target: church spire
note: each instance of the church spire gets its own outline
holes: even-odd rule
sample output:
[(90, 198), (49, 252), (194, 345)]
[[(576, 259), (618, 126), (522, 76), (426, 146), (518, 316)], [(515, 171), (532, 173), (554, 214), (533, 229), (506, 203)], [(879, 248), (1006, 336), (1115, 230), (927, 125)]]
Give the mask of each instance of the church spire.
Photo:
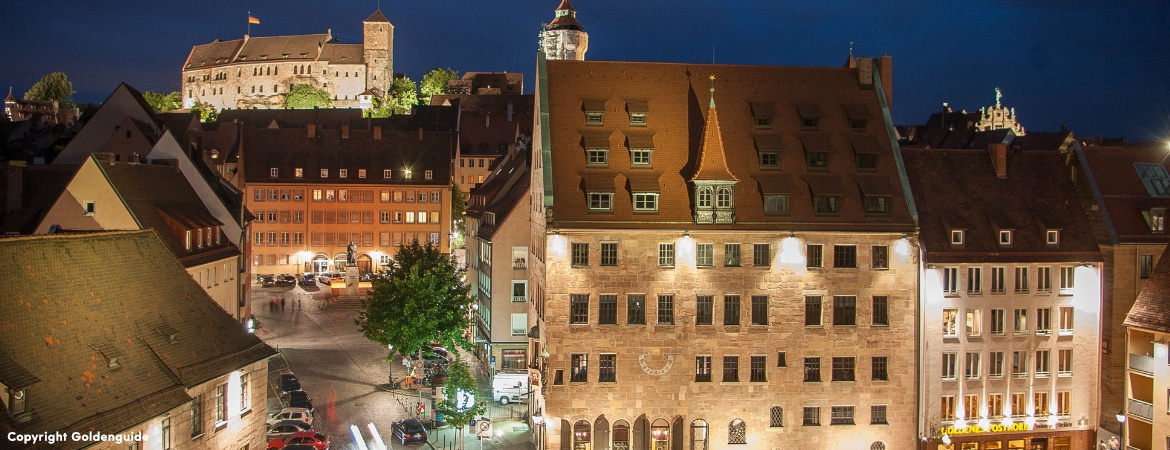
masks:
[(705, 122), (705, 129), (698, 156), (698, 166), (690, 181), (739, 181), (736, 177), (732, 175), (727, 167), (721, 132), (714, 100), (715, 87), (714, 82), (715, 78), (712, 74), (711, 79), (709, 108)]

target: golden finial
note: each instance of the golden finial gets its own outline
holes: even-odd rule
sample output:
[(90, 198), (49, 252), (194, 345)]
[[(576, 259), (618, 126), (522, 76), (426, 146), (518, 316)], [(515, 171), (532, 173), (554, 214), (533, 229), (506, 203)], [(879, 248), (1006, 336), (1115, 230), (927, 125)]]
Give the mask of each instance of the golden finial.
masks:
[(709, 108), (715, 108), (714, 96), (715, 88), (714, 84), (715, 78), (714, 74), (710, 75), (711, 84), (710, 91), (710, 101)]

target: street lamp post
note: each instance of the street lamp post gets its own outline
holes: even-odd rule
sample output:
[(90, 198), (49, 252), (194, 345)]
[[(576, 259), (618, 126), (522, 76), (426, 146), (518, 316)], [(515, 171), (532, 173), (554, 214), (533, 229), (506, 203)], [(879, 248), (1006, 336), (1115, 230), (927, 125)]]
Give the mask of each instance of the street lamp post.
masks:
[(1124, 409), (1115, 416), (1120, 425), (1120, 448), (1124, 449), (1128, 448), (1127, 442), (1125, 437), (1126, 425), (1125, 423), (1127, 418)]

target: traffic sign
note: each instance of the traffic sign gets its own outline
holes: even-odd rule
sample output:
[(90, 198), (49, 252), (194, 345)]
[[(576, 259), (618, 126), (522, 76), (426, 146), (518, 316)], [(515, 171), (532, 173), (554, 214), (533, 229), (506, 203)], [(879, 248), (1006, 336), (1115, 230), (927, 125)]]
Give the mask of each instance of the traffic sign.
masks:
[(476, 422), (476, 433), (479, 438), (486, 439), (491, 439), (492, 433), (492, 421), (489, 419), (481, 419)]

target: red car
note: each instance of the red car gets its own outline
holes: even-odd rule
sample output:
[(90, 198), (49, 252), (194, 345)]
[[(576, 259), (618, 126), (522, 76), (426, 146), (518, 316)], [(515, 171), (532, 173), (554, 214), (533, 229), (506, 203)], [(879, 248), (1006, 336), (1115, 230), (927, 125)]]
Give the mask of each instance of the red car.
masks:
[(267, 450), (283, 449), (287, 445), (306, 445), (311, 446), (318, 450), (330, 450), (330, 445), (328, 436), (318, 432), (313, 431), (297, 432), (291, 436), (283, 438), (277, 438), (268, 442), (267, 446)]

